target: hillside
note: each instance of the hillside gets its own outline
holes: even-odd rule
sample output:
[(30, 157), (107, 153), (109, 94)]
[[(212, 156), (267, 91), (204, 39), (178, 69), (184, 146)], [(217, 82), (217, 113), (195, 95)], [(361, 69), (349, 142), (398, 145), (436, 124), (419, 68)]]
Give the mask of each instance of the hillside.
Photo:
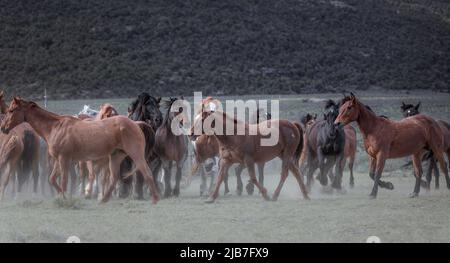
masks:
[(191, 95), (195, 89), (210, 94), (253, 94), (257, 93), (280, 94), (323, 92), (364, 89), (379, 87), (391, 89), (427, 89), (450, 92), (450, 3), (446, 0), (250, 0), (155, 0), (149, 1), (95, 0), (42, 0), (38, 1), (16, 0), (2, 0), (0, 6), (0, 87), (10, 94), (17, 94), (30, 98), (42, 98), (44, 86), (52, 99), (70, 98), (131, 97), (146, 89), (156, 95)]

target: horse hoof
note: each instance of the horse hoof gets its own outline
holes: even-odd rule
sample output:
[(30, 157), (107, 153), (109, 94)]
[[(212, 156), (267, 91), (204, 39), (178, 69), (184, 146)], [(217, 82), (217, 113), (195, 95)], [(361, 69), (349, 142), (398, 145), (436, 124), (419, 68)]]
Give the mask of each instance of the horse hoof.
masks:
[(385, 188), (389, 190), (393, 190), (394, 189), (394, 185), (390, 182), (386, 182), (386, 187)]
[(246, 190), (248, 195), (253, 195), (254, 191), (254, 187), (253, 184), (247, 184), (246, 186)]
[(322, 193), (328, 194), (332, 194), (333, 192), (333, 188), (328, 186), (323, 186), (321, 192), (322, 190)]
[(274, 202), (278, 200), (278, 197), (273, 196), (271, 200), (271, 201), (275, 201)]
[(215, 202), (214, 198), (210, 198), (212, 197), (208, 198), (205, 202), (205, 203), (210, 204)]
[(173, 196), (178, 197), (180, 193), (180, 191), (176, 189), (174, 189), (173, 192)]
[(242, 194), (242, 190), (238, 190), (237, 192), (236, 190), (236, 194), (239, 196), (243, 195)]
[(369, 197), (369, 199), (374, 200), (378, 197), (374, 194), (370, 194)]
[(414, 192), (409, 195), (410, 198), (414, 198), (418, 197), (419, 194)]

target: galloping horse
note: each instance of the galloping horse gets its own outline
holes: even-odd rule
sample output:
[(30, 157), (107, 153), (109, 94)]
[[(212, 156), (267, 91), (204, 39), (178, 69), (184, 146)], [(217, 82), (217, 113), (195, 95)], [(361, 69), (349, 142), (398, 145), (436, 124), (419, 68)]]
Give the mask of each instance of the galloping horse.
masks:
[[(154, 149), (156, 154), (161, 158), (162, 164), (164, 171), (164, 180), (165, 184), (164, 197), (168, 197), (172, 195), (178, 198), (180, 191), (180, 184), (183, 166), (188, 156), (188, 139), (184, 134), (178, 135), (174, 134), (171, 127), (173, 119), (180, 114), (185, 115), (180, 109), (171, 109), (174, 102), (179, 99), (174, 98), (170, 98), (170, 100), (165, 102), (165, 106), (167, 111), (161, 126), (157, 130), (155, 134), (155, 145)], [(171, 171), (173, 162), (176, 166), (175, 186), (172, 193), (171, 180)]]
[(444, 140), (443, 133), (437, 122), (431, 117), (421, 114), (406, 118), (400, 121), (394, 121), (378, 116), (366, 107), (352, 94), (342, 100), (338, 116), (335, 121), (336, 124), (342, 125), (346, 125), (351, 122), (356, 121), (363, 136), (365, 149), (370, 157), (370, 164), (369, 175), (374, 181), (373, 189), (369, 197), (376, 198), (378, 191), (378, 186), (393, 189), (392, 183), (388, 182), (384, 182), (380, 180), (384, 167), (386, 159), (397, 158), (413, 155), (413, 162), (416, 179), (414, 190), (410, 196), (415, 197), (419, 195), (422, 174), (421, 159), (425, 150), (432, 150), (435, 155), (446, 178), (448, 188), (450, 189), (450, 181), (446, 164), (443, 156), (444, 146)]
[[(344, 126), (345, 140), (344, 153), (344, 157), (342, 161), (341, 167), (344, 167), (347, 160), (348, 160), (348, 166), (350, 174), (350, 179), (349, 183), (350, 187), (354, 187), (354, 182), (353, 167), (355, 159), (357, 146), (356, 135), (356, 129), (349, 125)], [(328, 100), (326, 104), (325, 109), (329, 111), (333, 116), (333, 122), (337, 118), (339, 111), (339, 104), (332, 100)]]
[[(278, 157), (282, 159), (282, 169), (280, 181), (277, 188), (274, 193), (273, 200), (277, 200), (282, 187), (288, 175), (289, 170), (292, 172), (297, 180), (302, 193), (305, 199), (308, 199), (308, 194), (298, 167), (298, 160), (302, 151), (302, 130), (299, 124), (294, 124), (286, 120), (272, 120), (258, 124), (250, 124), (231, 118), (221, 111), (202, 111), (201, 118), (196, 118), (190, 132), (191, 139), (196, 139), (199, 135), (193, 131), (203, 131), (200, 133), (205, 134), (203, 123), (209, 117), (214, 118), (214, 126), (225, 131), (228, 125), (234, 125), (234, 135), (225, 135), (212, 131), (208, 131), (219, 141), (220, 155), (219, 174), (215, 189), (206, 202), (211, 204), (217, 198), (221, 183), (227, 175), (230, 167), (233, 163), (241, 163), (247, 166), (252, 183), (254, 183), (261, 193), (264, 199), (269, 200), (266, 189), (258, 183), (255, 173), (255, 163), (266, 162)], [(279, 131), (279, 138), (276, 144), (272, 146), (265, 146), (261, 145), (261, 139), (265, 137), (261, 131), (268, 128), (267, 124)], [(237, 130), (237, 126), (245, 128), (245, 135), (236, 135)], [(256, 135), (249, 135), (249, 129), (257, 131)]]
[[(162, 114), (159, 108), (160, 106), (161, 98), (155, 98), (144, 91), (133, 101), (128, 109), (128, 117), (132, 120), (137, 122), (144, 134), (145, 140), (145, 157), (154, 177), (159, 194), (160, 190), (158, 179), (158, 172), (161, 166), (161, 161), (157, 154), (154, 152), (155, 136), (155, 131), (161, 126), (163, 118), (162, 119)], [(129, 195), (131, 189), (133, 177), (127, 178), (123, 178), (123, 174), (131, 168), (132, 164), (131, 159), (126, 158), (121, 166), (121, 181), (119, 195), (121, 197), (125, 197)], [(135, 185), (134, 187), (136, 196), (138, 200), (142, 200), (144, 198), (143, 193), (143, 177), (138, 171), (135, 176)], [(148, 125), (144, 125), (145, 122)]]
[[(428, 151), (424, 155), (422, 160), (427, 160), (428, 163), (428, 167), (426, 176), (426, 180), (423, 184), (429, 189), (432, 177), (433, 170), (435, 177), (435, 188), (438, 189), (439, 187), (439, 170), (437, 166), (436, 160), (434, 156), (432, 151)], [(444, 138), (444, 149), (447, 154), (449, 163), (450, 161), (450, 124), (442, 120), (437, 120), (440, 127), (443, 132)], [(419, 114), (420, 102), (416, 105), (402, 103), (401, 110), (405, 118)]]
[[(114, 188), (119, 176), (120, 163), (127, 155), (132, 159), (138, 170), (142, 172), (153, 194), (153, 203), (157, 203), (159, 199), (150, 169), (147, 164), (144, 157), (145, 145), (144, 135), (137, 124), (123, 116), (117, 116), (98, 121), (84, 121), (71, 116), (63, 116), (46, 111), (33, 102), (15, 97), (9, 106), (7, 114), (1, 125), (2, 132), (7, 133), (23, 122), (29, 123), (38, 134), (47, 142), (50, 155), (55, 160), (50, 180), (57, 192), (64, 198), (67, 187), (68, 168), (72, 162), (96, 160), (109, 157), (109, 164), (112, 180), (102, 200), (104, 202), (108, 201)], [(61, 186), (57, 181), (57, 174), (61, 174)], [(93, 136), (79, 137), (81, 133), (88, 133)]]

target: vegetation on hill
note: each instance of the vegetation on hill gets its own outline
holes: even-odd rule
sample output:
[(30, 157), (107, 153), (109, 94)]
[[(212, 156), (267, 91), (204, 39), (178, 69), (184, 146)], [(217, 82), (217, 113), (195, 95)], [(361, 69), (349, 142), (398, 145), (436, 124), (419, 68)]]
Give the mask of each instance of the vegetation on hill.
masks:
[(445, 0), (245, 0), (153, 0), (149, 1), (101, 0), (39, 0), (6, 0), (0, 2), (0, 86), (9, 94), (16, 94), (32, 98), (42, 98), (45, 87), (51, 99), (72, 98), (131, 97), (145, 90), (157, 95), (192, 95), (193, 91), (201, 90), (206, 94), (286, 94), (366, 89), (374, 87), (393, 89), (429, 89), (450, 92), (450, 4)]

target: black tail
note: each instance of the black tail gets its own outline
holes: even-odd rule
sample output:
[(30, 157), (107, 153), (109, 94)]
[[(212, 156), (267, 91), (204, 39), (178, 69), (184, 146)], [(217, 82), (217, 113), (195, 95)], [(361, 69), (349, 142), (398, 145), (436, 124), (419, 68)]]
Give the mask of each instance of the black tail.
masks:
[(33, 161), (34, 155), (37, 151), (38, 153), (38, 149), (34, 148), (36, 147), (36, 139), (37, 139), (35, 135), (32, 131), (25, 131), (24, 134), (24, 138), (23, 145), (24, 143), (24, 148), (21, 159), (22, 170), (23, 174), (19, 175), (23, 177), (23, 181), (26, 181), (29, 177), (31, 173), (33, 165), (34, 159)]
[(300, 138), (299, 144), (297, 146), (294, 156), (295, 159), (294, 159), (297, 164), (298, 164), (299, 161), (302, 153), (303, 151), (303, 144), (304, 146), (303, 137), (303, 130), (301, 126), (298, 122), (293, 122), (293, 123), (297, 128), (299, 132)]

